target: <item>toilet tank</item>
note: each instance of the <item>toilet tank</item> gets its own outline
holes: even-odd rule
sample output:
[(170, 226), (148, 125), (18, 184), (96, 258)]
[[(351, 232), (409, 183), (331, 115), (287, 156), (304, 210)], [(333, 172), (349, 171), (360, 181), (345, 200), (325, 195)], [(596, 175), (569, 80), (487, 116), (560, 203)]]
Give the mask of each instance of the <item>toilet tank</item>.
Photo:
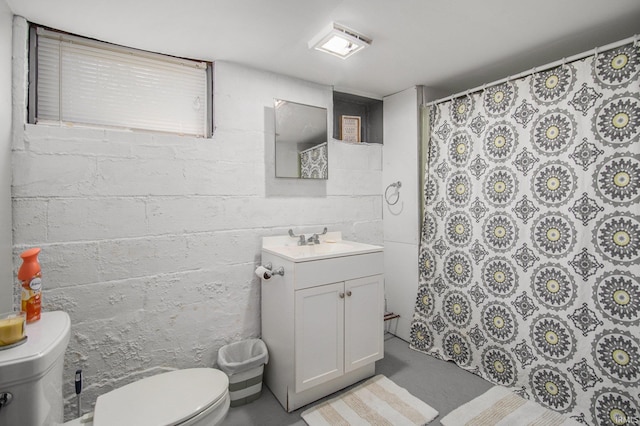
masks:
[(55, 312), (43, 312), (40, 320), (26, 326), (27, 341), (21, 345), (0, 351), (0, 394), (11, 393), (11, 402), (0, 409), (0, 426), (45, 426), (62, 424), (63, 414), (62, 377), (65, 351), (69, 341), (70, 329), (70, 318), (66, 312), (57, 311)]

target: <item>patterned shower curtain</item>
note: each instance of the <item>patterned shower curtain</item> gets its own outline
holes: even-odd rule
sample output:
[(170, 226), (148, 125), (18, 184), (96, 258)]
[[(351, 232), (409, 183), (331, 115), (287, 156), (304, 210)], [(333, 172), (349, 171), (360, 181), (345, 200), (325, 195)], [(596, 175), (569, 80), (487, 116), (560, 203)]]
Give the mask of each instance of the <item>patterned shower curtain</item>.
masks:
[(321, 144), (301, 152), (299, 155), (300, 161), (300, 174), (303, 179), (328, 179), (328, 143), (325, 142)]
[(640, 57), (638, 47), (630, 44), (583, 59), (432, 106), (430, 155), (424, 190), (426, 199), (420, 249), (420, 281), (411, 333), (411, 348), (448, 360), (496, 384), (511, 387), (518, 394), (589, 425), (640, 424)]

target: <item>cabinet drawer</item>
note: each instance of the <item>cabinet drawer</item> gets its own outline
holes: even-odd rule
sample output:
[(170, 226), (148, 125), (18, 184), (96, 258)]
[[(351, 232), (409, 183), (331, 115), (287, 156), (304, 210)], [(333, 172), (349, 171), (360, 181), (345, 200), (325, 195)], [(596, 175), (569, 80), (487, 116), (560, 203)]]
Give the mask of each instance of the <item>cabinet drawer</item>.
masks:
[(295, 275), (295, 289), (302, 289), (335, 282), (344, 281), (361, 277), (382, 274), (384, 269), (384, 259), (383, 252), (375, 252), (364, 254), (332, 258), (306, 262), (296, 263), (294, 267)]

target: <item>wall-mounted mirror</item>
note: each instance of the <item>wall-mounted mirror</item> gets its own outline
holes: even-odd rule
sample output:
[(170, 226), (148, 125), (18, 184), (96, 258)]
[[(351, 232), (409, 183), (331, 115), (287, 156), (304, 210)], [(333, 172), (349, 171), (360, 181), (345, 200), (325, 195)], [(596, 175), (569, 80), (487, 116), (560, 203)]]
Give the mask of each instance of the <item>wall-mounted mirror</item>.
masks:
[(312, 179), (328, 179), (328, 152), (327, 109), (283, 100), (275, 99), (275, 165), (276, 177)]

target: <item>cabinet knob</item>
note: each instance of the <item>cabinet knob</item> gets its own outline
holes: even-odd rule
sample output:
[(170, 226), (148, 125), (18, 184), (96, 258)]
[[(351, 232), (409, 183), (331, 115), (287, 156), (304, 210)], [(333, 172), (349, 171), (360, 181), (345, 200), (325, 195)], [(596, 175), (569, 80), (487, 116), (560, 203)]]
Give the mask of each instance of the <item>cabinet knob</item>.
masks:
[(353, 293), (349, 290), (347, 290), (346, 294), (347, 296), (351, 296), (352, 294)]
[(345, 297), (345, 296), (344, 292), (340, 292), (339, 295), (339, 296), (341, 299)]

